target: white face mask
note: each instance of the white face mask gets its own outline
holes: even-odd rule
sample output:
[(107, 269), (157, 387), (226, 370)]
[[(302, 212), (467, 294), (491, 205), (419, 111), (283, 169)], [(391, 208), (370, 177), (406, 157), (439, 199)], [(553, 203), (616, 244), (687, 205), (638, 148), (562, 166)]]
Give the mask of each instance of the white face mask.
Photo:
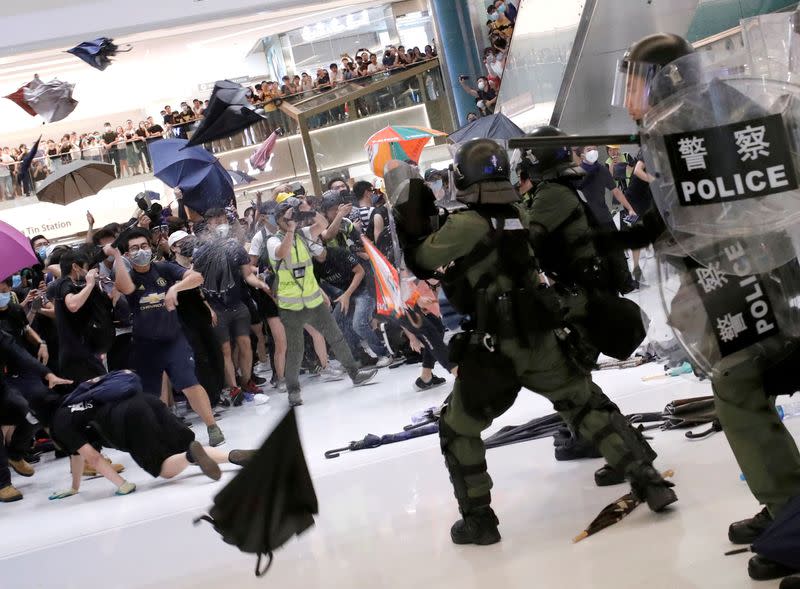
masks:
[(484, 81), (480, 81), (479, 80), (478, 85), (479, 90), (483, 90), (486, 88), (486, 84)]
[(230, 230), (230, 225), (226, 224), (222, 225), (220, 225), (216, 227), (216, 231), (217, 233), (220, 237), (224, 238), (228, 237)]
[(593, 164), (597, 162), (599, 155), (598, 151), (596, 150), (590, 150), (585, 153), (585, 158), (588, 163)]

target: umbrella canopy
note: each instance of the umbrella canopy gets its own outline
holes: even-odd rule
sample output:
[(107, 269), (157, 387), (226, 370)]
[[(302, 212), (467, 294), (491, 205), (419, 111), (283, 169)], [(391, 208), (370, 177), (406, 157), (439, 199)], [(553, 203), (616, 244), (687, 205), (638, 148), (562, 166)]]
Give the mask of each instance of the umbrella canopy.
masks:
[(390, 160), (409, 161), (418, 163), (422, 151), (432, 137), (447, 135), (442, 132), (428, 128), (412, 126), (389, 126), (370, 136), (365, 145), (373, 172), (379, 177), (383, 177), (384, 167)]
[(524, 131), (520, 128), (502, 113), (496, 113), (488, 116), (479, 118), (471, 123), (466, 125), (449, 135), (449, 139), (455, 143), (461, 143), (473, 139), (486, 138), (498, 141), (506, 141), (513, 138), (522, 137), (525, 135)]
[(0, 220), (0, 251), (2, 251), (2, 256), (0, 256), (0, 280), (3, 280), (24, 268), (34, 266), (40, 263), (31, 246), (30, 240), (18, 230), (4, 222)]
[(230, 136), (263, 119), (247, 101), (247, 89), (241, 85), (224, 79), (216, 83), (203, 118), (188, 144), (190, 146), (199, 145), (213, 140)]
[(171, 187), (181, 189), (183, 203), (199, 214), (203, 214), (210, 208), (224, 208), (234, 195), (232, 178), (213, 155), (201, 147), (189, 146), (187, 140), (177, 139), (155, 141), (149, 146), (155, 176)]
[(249, 175), (243, 172), (236, 170), (227, 170), (233, 182), (234, 186), (248, 184), (257, 180)]
[(48, 123), (56, 122), (65, 118), (74, 111), (79, 102), (71, 97), (75, 85), (55, 79), (45, 83), (36, 75), (32, 81), (21, 89), (25, 103)]
[(21, 186), (27, 176), (33, 161), (38, 151), (41, 139), (41, 134), (40, 136), (20, 163), (20, 166), (18, 172), (17, 181)]
[(113, 39), (105, 37), (101, 37), (90, 41), (83, 42), (67, 51), (79, 58), (91, 66), (101, 71), (105, 70), (111, 63), (111, 58), (115, 56), (120, 50), (118, 46), (114, 44)]
[(263, 171), (265, 168), (274, 149), (279, 134), (277, 130), (276, 130), (259, 146), (250, 158), (250, 162), (253, 168)]
[(797, 496), (779, 512), (771, 526), (765, 530), (752, 547), (753, 551), (770, 560), (796, 570), (800, 570), (800, 496)]
[(28, 87), (27, 83), (26, 85), (22, 86), (12, 93), (3, 97), (10, 100), (16, 104), (21, 108), (27, 113), (33, 117), (35, 117), (37, 113), (27, 102), (24, 95), (24, 90)]
[[(313, 515), (318, 513), (318, 503), (301, 445), (294, 410), (289, 410), (252, 459), (214, 499), (214, 504), (208, 516), (198, 519), (211, 522), (226, 543), (234, 545), (244, 552), (257, 554), (256, 576), (261, 576), (267, 572), (272, 561), (272, 553), (295, 535), (299, 535), (314, 524)], [(260, 570), (263, 555), (270, 559), (264, 570)]]
[(78, 160), (62, 167), (56, 173), (52, 174), (39, 184), (37, 190), (37, 198), (41, 201), (62, 205), (66, 205), (86, 197), (94, 195), (115, 179), (114, 165), (83, 160)]
[(369, 239), (362, 235), (361, 238), (375, 277), (375, 282), (377, 305), (377, 314), (387, 316), (402, 317), (405, 312), (405, 303), (403, 299), (399, 274), (397, 270), (386, 258), (381, 252)]

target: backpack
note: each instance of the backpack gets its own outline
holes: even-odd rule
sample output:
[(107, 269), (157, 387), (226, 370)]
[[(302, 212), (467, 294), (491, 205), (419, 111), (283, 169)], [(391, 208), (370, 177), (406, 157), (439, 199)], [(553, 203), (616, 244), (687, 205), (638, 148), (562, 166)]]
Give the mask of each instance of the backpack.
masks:
[(120, 370), (83, 382), (71, 393), (64, 398), (60, 406), (65, 407), (90, 402), (94, 404), (108, 404), (126, 399), (143, 392), (141, 380), (137, 374), (129, 370)]

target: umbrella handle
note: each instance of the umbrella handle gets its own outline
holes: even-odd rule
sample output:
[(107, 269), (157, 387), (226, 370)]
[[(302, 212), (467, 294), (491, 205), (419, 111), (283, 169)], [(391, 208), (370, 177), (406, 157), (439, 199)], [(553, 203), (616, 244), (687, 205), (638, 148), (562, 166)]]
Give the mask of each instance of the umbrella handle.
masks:
[[(273, 562), (273, 555), (272, 551), (264, 553), (259, 553), (257, 557), (257, 561), (255, 569), (255, 577), (259, 578), (263, 577), (268, 571), (271, 567)], [(266, 565), (262, 571), (261, 568), (261, 564), (263, 556), (267, 556), (269, 559)]]
[(350, 451), (350, 446), (334, 449), (325, 452), (325, 458), (328, 459), (339, 457), (342, 452)]

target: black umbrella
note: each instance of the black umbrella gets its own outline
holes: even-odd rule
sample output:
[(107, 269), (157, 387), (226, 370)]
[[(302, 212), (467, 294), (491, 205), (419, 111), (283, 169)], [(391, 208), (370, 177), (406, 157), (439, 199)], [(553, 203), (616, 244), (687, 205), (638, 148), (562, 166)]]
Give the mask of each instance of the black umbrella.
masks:
[[(234, 545), (242, 551), (258, 555), (255, 573), (258, 577), (263, 576), (272, 564), (273, 552), (295, 535), (299, 535), (314, 524), (313, 515), (318, 513), (318, 503), (302, 449), (295, 417), (294, 410), (289, 410), (252, 459), (239, 473), (214, 499), (214, 505), (208, 515), (195, 520), (195, 524), (201, 521), (209, 521), (225, 542)], [(265, 567), (260, 569), (263, 556), (270, 558)]]
[(21, 186), (27, 176), (33, 161), (38, 151), (41, 138), (41, 134), (30, 150), (22, 160), (19, 167), (17, 181)]
[(41, 201), (62, 205), (66, 205), (88, 196), (95, 195), (115, 178), (114, 165), (83, 160), (79, 160), (63, 166), (57, 173), (49, 175), (37, 188), (37, 198)]
[(485, 138), (501, 141), (505, 141), (514, 138), (522, 137), (525, 135), (524, 131), (520, 128), (507, 117), (501, 113), (497, 113), (486, 117), (482, 117), (450, 134), (448, 138), (455, 143), (461, 143), (472, 139)]
[(119, 52), (126, 52), (131, 50), (129, 48), (123, 51), (115, 44), (112, 39), (105, 37), (101, 37), (90, 41), (83, 42), (67, 51), (79, 58), (91, 66), (101, 71), (105, 70), (111, 63), (111, 58), (115, 56)]
[(768, 560), (781, 564), (796, 571), (800, 569), (800, 496), (797, 496), (780, 511), (772, 524), (758, 539), (752, 546), (752, 550)]
[(246, 99), (247, 89), (241, 85), (224, 79), (216, 83), (202, 120), (188, 143), (188, 146), (203, 144), (213, 140), (230, 136), (263, 119)]
[(226, 170), (230, 176), (233, 182), (234, 186), (238, 185), (242, 185), (249, 184), (257, 180), (253, 177), (244, 172), (236, 170)]

